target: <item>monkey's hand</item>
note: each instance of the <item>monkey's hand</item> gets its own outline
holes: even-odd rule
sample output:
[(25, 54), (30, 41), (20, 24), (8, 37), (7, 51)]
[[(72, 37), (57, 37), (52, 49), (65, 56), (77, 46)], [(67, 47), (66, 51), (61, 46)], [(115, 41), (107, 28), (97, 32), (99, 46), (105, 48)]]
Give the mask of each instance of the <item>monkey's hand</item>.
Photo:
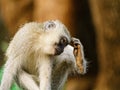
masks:
[(75, 57), (76, 61), (77, 68), (78, 70), (76, 71), (79, 71), (82, 75), (84, 72), (84, 68), (85, 70), (83, 63), (82, 49), (82, 45), (79, 39), (75, 38), (72, 38), (71, 44), (74, 48), (73, 53)]

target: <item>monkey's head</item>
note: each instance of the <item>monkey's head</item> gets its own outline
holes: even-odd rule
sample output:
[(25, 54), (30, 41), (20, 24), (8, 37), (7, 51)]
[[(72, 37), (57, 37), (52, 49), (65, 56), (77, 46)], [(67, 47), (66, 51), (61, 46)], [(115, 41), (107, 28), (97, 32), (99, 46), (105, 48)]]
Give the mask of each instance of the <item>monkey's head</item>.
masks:
[(37, 39), (37, 44), (35, 44), (40, 50), (42, 52), (45, 54), (52, 55), (57, 55), (61, 54), (64, 50), (65, 47), (70, 43), (71, 39), (71, 37), (68, 30), (67, 29), (60, 21), (56, 20), (55, 21), (53, 20), (51, 21), (47, 21), (42, 23), (42, 31), (41, 29), (40, 34)]

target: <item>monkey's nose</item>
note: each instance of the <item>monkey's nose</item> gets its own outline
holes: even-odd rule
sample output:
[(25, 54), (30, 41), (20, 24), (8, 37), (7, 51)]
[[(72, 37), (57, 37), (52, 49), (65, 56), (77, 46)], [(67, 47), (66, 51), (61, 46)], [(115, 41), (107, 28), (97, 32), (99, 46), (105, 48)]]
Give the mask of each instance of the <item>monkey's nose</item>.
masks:
[(55, 49), (55, 55), (60, 55), (64, 50), (64, 48), (57, 46)]

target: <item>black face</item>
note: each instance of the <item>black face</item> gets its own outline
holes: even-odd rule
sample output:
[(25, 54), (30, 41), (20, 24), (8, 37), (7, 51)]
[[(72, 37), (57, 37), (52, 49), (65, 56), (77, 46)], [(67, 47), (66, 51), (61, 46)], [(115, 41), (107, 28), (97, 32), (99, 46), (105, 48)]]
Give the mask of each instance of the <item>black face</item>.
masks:
[(68, 39), (66, 37), (62, 36), (60, 39), (59, 43), (56, 43), (55, 46), (56, 46), (55, 49), (55, 55), (60, 55), (64, 50), (64, 49), (68, 44)]

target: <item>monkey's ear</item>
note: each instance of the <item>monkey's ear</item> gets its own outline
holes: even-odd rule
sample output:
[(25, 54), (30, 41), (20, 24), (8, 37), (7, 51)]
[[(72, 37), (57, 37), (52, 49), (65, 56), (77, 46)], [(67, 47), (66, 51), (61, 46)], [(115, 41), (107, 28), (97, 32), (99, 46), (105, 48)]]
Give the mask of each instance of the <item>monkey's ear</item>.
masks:
[(53, 21), (46, 21), (45, 23), (44, 21), (44, 26), (45, 30), (49, 30), (55, 28), (56, 26), (55, 22)]

